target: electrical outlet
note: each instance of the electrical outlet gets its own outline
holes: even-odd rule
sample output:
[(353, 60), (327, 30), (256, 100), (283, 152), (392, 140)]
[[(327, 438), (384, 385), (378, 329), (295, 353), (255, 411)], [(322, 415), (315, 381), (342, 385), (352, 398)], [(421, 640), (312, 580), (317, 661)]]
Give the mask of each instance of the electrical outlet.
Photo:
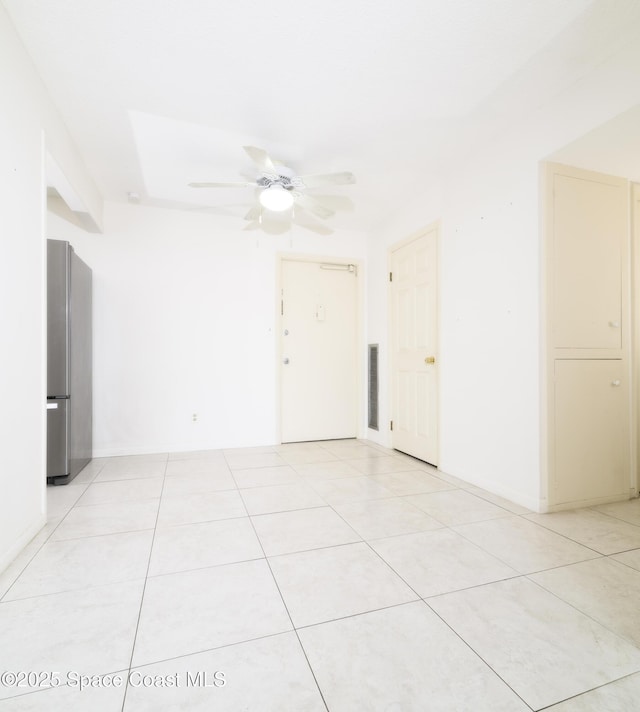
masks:
[(193, 413), (192, 416), (192, 421), (195, 422), (198, 420), (198, 415), (197, 413)]

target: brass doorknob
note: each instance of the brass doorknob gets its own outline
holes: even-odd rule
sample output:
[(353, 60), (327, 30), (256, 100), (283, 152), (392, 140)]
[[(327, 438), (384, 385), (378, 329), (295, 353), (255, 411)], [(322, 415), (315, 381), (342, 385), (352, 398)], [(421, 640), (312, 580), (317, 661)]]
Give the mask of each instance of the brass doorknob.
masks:
[(431, 356), (429, 357), (424, 358), (425, 364), (434, 364), (436, 360), (434, 356)]

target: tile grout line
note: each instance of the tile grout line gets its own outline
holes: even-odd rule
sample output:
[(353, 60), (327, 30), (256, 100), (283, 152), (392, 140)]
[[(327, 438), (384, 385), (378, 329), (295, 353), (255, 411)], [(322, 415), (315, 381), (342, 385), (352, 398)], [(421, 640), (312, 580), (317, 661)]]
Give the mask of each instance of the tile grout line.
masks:
[[(93, 539), (102, 537), (119, 535), (124, 534), (133, 534), (148, 531), (152, 531), (155, 527), (146, 527), (142, 529), (135, 529), (101, 533), (97, 534), (80, 535), (61, 539), (56, 539), (53, 541), (47, 543), (61, 543), (74, 541), (78, 541), (86, 539)], [(119, 502), (114, 504), (120, 504)]]
[[(529, 577), (541, 572), (524, 573), (519, 575), (477, 585), (458, 590), (421, 598), (424, 603), (455, 633), (457, 637), (479, 657), (483, 662), (490, 669), (529, 707), (534, 710), (502, 677), (472, 646), (464, 637), (429, 604), (430, 599), (442, 597), (464, 591), (488, 587), (503, 581), (511, 581), (518, 578), (526, 580), (535, 585), (543, 591), (553, 596), (561, 603), (570, 607), (625, 643), (639, 650), (640, 648), (636, 643), (625, 638), (581, 609), (562, 598), (557, 594), (547, 589), (541, 584)], [(605, 683), (562, 700), (558, 700), (534, 712), (540, 712), (544, 709), (548, 709), (569, 699), (580, 696), (600, 687), (604, 687), (617, 681), (640, 673), (640, 664), (637, 670)], [(542, 570), (544, 571), (553, 570), (587, 562), (582, 561)], [(609, 557), (602, 555), (600, 559), (605, 559)], [(598, 559), (590, 559), (586, 561), (594, 561)]]
[(315, 674), (301, 640), (283, 595), (263, 546), (252, 519), (248, 512), (244, 499), (241, 496), (241, 500), (254, 533), (257, 540), (263, 553), (265, 562), (268, 567), (281, 600), (299, 644), (315, 683), (326, 710), (329, 712), (328, 706)]
[[(593, 511), (610, 518), (610, 519), (630, 525), (638, 528), (640, 534), (640, 522), (636, 523), (610, 513), (601, 511), (593, 507), (590, 508), (586, 508), (590, 511)], [(626, 500), (622, 500), (622, 503), (631, 502), (635, 499), (639, 499), (637, 498)]]
[(423, 602), (428, 608), (431, 611), (448, 627), (456, 636), (495, 676), (522, 701), (524, 705), (534, 712), (538, 712), (535, 708), (528, 704), (524, 698), (488, 663), (480, 653), (473, 648), (471, 644), (467, 641), (431, 606), (429, 604), (426, 600), (422, 599)]
[(137, 620), (131, 648), (131, 653), (127, 673), (127, 679), (122, 700), (121, 712), (124, 712), (129, 688), (129, 676), (131, 672), (142, 612), (147, 584), (149, 577), (149, 572), (155, 541), (156, 534), (160, 511), (162, 504), (162, 495), (164, 488), (166, 477), (166, 472), (169, 460), (168, 455), (165, 463), (162, 486), (160, 494), (153, 533), (145, 575), (141, 596)]
[(555, 702), (542, 708), (540, 708), (535, 712), (545, 712), (545, 710), (553, 710), (553, 708), (560, 704), (568, 701), (575, 700), (583, 696), (594, 692), (597, 690), (602, 689), (626, 679), (638, 675), (638, 672), (633, 672), (611, 681), (607, 682), (566, 698), (558, 702)]
[(144, 580), (143, 576), (130, 578), (123, 579), (113, 582), (109, 582), (80, 587), (81, 588), (66, 588), (62, 590), (43, 593), (38, 593), (7, 600), (2, 603), (10, 603), (30, 600), (71, 593), (83, 593), (100, 589)]
[[(598, 620), (588, 613), (582, 610), (575, 605), (561, 597), (560, 595), (546, 588), (545, 586), (529, 577), (533, 574), (523, 576), (529, 581), (534, 584), (543, 591), (551, 595), (563, 604), (567, 605), (579, 613), (592, 621), (597, 625), (603, 628), (616, 637), (640, 651), (640, 647), (636, 642), (625, 637), (619, 633), (613, 630), (606, 624)], [(633, 674), (640, 672), (640, 663), (637, 670)]]
[(559, 532), (539, 523), (527, 518), (528, 515), (518, 515), (524, 520), (536, 525), (547, 531), (562, 537), (563, 538), (591, 551), (599, 556), (607, 556), (609, 555), (599, 551), (591, 546), (580, 541), (566, 534)]
[[(538, 523), (526, 518), (529, 515), (519, 514), (512, 514), (512, 516), (523, 520), (538, 527), (542, 530), (561, 537), (574, 544), (590, 551), (597, 555), (596, 558), (604, 555), (601, 553), (565, 535), (550, 529)], [(476, 522), (463, 524), (457, 524), (450, 528), (458, 527), (461, 528), (467, 526), (473, 526)], [(502, 521), (508, 517), (500, 517), (494, 519), (486, 520), (483, 522), (493, 521)], [(461, 532), (457, 531), (456, 532), (472, 543), (475, 543)], [(501, 558), (496, 556), (492, 554), (496, 558)], [(562, 564), (559, 566), (566, 565), (567, 564)], [(507, 562), (502, 562), (508, 565)], [(577, 563), (576, 561), (571, 563)], [(550, 568), (556, 568), (555, 566)], [(478, 523), (484, 523), (482, 522), (477, 522)]]
[[(392, 565), (383, 558), (370, 543), (372, 541), (379, 541), (386, 539), (396, 538), (402, 536), (410, 536), (413, 534), (422, 534), (430, 532), (437, 532), (443, 530), (443, 529), (451, 531), (455, 534), (458, 534), (451, 527), (443, 523), (442, 526), (435, 529), (433, 529), (386, 537), (381, 537), (362, 539), (373, 552), (412, 590), (415, 592), (422, 601), (423, 597), (395, 570)], [(467, 541), (484, 553), (496, 559), (515, 572), (516, 576), (506, 578), (514, 578), (523, 575), (508, 564), (476, 544), (463, 537)], [(347, 520), (334, 508), (332, 507), (333, 511), (349, 526), (351, 526)], [(421, 511), (416, 506), (417, 511)], [(434, 518), (434, 521), (440, 521)], [(371, 501), (378, 501), (376, 500), (368, 500)]]
[[(513, 571), (513, 575), (502, 577), (493, 581), (486, 582), (427, 596), (422, 596), (418, 594), (421, 600), (424, 600), (438, 596), (465, 590), (469, 590), (499, 582), (532, 575), (605, 558), (609, 558), (608, 555), (599, 554), (595, 557), (576, 561), (527, 572), (520, 571), (504, 560), (486, 549), (479, 544), (469, 539), (455, 530), (453, 526), (461, 526), (459, 525), (450, 526), (442, 523), (442, 526), (435, 529), (424, 530), (403, 534), (380, 537), (362, 537), (362, 542), (367, 544), (392, 570), (397, 575), (415, 592), (418, 593), (402, 576), (399, 572), (395, 570), (391, 564), (384, 559), (369, 543), (373, 542), (413, 535), (435, 533), (443, 530), (447, 530), (463, 538), (466, 542), (485, 554), (508, 567)], [(333, 510), (344, 522), (358, 533), (341, 514), (330, 505)], [(359, 542), (347, 542), (349, 543), (335, 546), (343, 546)], [(492, 519), (478, 521), (477, 523), (494, 520)], [(332, 547), (317, 547), (315, 550)], [(379, 501), (377, 500), (364, 500), (367, 501)], [(293, 553), (304, 553), (302, 552), (290, 552)]]
[(265, 556), (258, 556), (251, 558), (202, 566), (198, 566), (191, 568), (165, 572), (156, 574), (148, 575), (146, 579), (157, 579), (165, 577), (184, 574), (192, 572), (235, 566), (237, 564), (244, 564), (256, 561), (261, 561)]
[[(138, 665), (135, 669), (139, 669), (151, 667), (196, 656), (219, 651), (259, 641), (291, 634), (294, 630), (286, 630), (254, 637), (243, 640), (236, 641), (197, 650), (165, 658), (154, 660)], [(129, 672), (125, 668), (125, 672)]]
[[(93, 481), (90, 481), (86, 489), (79, 496), (75, 503), (71, 505), (62, 517), (61, 517), (59, 522), (54, 526), (49, 534), (37, 548), (33, 554), (33, 556), (29, 557), (26, 563), (20, 570), (8, 588), (4, 591), (0, 597), (0, 604), (4, 602), (9, 602), (4, 600), (5, 597), (14, 586), (25, 571), (46, 544), (49, 543), (51, 538), (60, 526), (65, 520), (71, 511), (76, 505), (79, 498), (83, 496), (84, 492)], [(94, 479), (98, 475), (101, 470), (99, 470), (94, 477)], [(46, 521), (43, 528), (47, 526), (48, 521)], [(36, 538), (39, 534), (36, 534), (31, 541)], [(47, 520), (48, 520), (48, 511), (47, 513)], [(47, 485), (45, 482), (45, 488)], [(25, 545), (28, 546), (29, 544)]]

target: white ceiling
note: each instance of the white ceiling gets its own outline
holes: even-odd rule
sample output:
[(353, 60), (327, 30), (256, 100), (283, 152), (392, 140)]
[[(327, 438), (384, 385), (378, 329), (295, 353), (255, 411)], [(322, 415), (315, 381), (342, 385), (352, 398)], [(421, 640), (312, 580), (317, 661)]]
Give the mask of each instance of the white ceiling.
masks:
[(640, 182), (640, 106), (636, 106), (603, 124), (553, 153), (548, 159), (565, 164), (625, 177), (635, 182)]
[[(334, 189), (353, 198), (357, 209), (350, 215), (334, 218), (333, 226), (368, 230), (395, 212), (403, 196), (418, 194), (456, 151), (468, 150), (474, 135), (474, 116), (485, 115), (492, 96), (499, 97), (502, 112), (506, 117), (504, 89), (564, 30), (566, 34), (594, 0), (325, 0), (313, 3), (302, 0), (232, 0), (2, 0), (5, 5), (105, 199), (124, 201), (128, 192), (140, 193), (142, 203), (173, 205), (206, 205), (215, 211), (242, 215), (254, 196), (250, 189), (192, 190), (185, 186), (191, 181), (239, 178), (251, 166), (241, 147), (245, 144), (261, 146), (301, 174), (349, 170), (356, 174), (357, 184)], [(590, 59), (573, 57), (563, 66), (555, 66), (549, 79), (556, 88), (564, 75), (567, 85)], [(522, 110), (522, 86), (517, 89), (510, 109)]]

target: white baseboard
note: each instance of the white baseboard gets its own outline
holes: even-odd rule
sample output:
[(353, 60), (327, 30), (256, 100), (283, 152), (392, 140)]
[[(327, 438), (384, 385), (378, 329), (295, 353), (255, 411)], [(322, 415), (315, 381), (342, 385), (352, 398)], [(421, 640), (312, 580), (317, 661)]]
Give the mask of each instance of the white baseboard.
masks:
[(2, 573), (17, 557), (27, 545), (38, 533), (46, 523), (46, 515), (40, 514), (32, 524), (24, 530), (20, 536), (10, 544), (8, 548), (0, 553), (0, 573)]
[(520, 505), (534, 512), (542, 513), (544, 511), (544, 502), (540, 499), (535, 497), (531, 497), (487, 478), (470, 478), (460, 474), (445, 467), (441, 467), (443, 473), (455, 476), (457, 478), (516, 504)]
[(635, 498), (635, 494), (632, 490), (630, 493), (622, 493), (618, 495), (574, 501), (553, 505), (549, 505), (547, 501), (542, 502), (542, 509), (538, 510), (542, 513), (549, 513), (576, 509), (624, 501)]

